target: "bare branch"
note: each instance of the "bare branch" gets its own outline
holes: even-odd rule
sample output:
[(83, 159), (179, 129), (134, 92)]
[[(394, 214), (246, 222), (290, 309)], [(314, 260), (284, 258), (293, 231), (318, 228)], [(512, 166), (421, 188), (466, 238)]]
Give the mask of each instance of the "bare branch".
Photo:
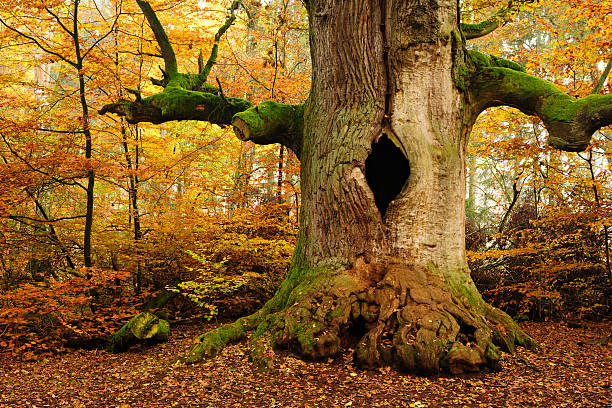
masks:
[[(82, 59), (85, 59), (87, 56), (97, 45), (111, 34), (112, 34), (115, 28), (119, 18), (121, 16), (121, 12), (119, 12), (115, 17), (115, 19), (112, 24), (108, 32), (101, 37), (96, 40), (86, 52), (82, 55)], [(122, 4), (120, 3), (119, 8)]]
[(74, 32), (73, 32), (65, 26), (61, 20), (58, 15), (53, 12), (47, 7), (45, 7), (45, 9), (47, 12), (49, 14), (55, 19), (62, 29), (72, 37), (76, 36), (75, 35)]
[(611, 70), (612, 70), (612, 57), (611, 57), (598, 82), (592, 92), (592, 94), (599, 94), (601, 91)]
[(57, 129), (37, 128), (33, 129), (35, 130), (45, 132), (55, 133), (62, 134), (74, 134), (83, 133), (83, 131), (81, 130), (61, 130)]
[(148, 2), (143, 0), (135, 0), (143, 12), (153, 32), (162, 54), (165, 65), (165, 72), (169, 78), (172, 78), (178, 74), (178, 67), (175, 54), (169, 39), (160, 21)]
[(134, 52), (126, 50), (121, 50), (117, 52), (120, 54), (128, 54), (136, 56), (148, 56), (158, 58), (162, 58), (164, 57), (160, 54), (157, 54), (145, 52)]
[(56, 218), (54, 219), (39, 219), (26, 216), (22, 216), (14, 215), (9, 217), (12, 219), (16, 219), (14, 220), (20, 219), (27, 220), (43, 224), (49, 223), (53, 223), (66, 220), (71, 220), (83, 218), (87, 217), (84, 215), (69, 216)]
[(76, 68), (77, 64), (59, 53), (55, 52), (48, 48), (44, 45), (37, 39), (9, 25), (3, 20), (5, 19), (0, 18), (0, 23), (5, 26), (9, 30), (14, 32), (20, 36), (29, 40), (35, 44), (39, 48), (44, 52), (50, 55), (56, 56), (56, 57), (70, 65)]
[(513, 191), (513, 197), (511, 202), (500, 223), (498, 227), (498, 233), (502, 233), (505, 226), (509, 218), (511, 212), (514, 207), (518, 201), (522, 188), (518, 188), (519, 177), (521, 176), (522, 172), (516, 176), (513, 183), (512, 187)]
[(229, 105), (231, 105), (229, 101), (226, 98), (223, 92), (222, 86), (218, 77), (217, 76), (216, 81), (217, 82), (219, 89), (219, 94), (224, 101), (225, 102)]

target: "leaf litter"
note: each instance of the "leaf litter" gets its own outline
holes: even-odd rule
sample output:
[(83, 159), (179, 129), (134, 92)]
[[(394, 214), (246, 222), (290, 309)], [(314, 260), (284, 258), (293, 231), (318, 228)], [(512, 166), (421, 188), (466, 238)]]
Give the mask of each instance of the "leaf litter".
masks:
[(386, 366), (377, 370), (363, 370), (353, 365), (350, 351), (324, 361), (304, 361), (287, 352), (277, 354), (273, 371), (257, 373), (249, 362), (245, 343), (228, 346), (217, 358), (193, 365), (172, 364), (173, 359), (182, 351), (186, 351), (196, 335), (215, 326), (176, 326), (168, 342), (149, 347), (138, 346), (123, 354), (112, 354), (102, 350), (77, 350), (26, 361), (7, 354), (0, 355), (0, 407), (258, 407), (273, 408), (296, 407), (409, 407), (422, 408), (455, 407), (612, 407), (612, 345), (596, 343), (612, 332), (612, 322), (585, 322), (581, 327), (571, 328), (562, 323), (542, 322), (526, 322), (521, 326), (540, 343), (540, 350), (530, 351), (520, 348), (514, 355), (504, 354), (501, 361), (502, 370), (498, 372), (485, 372), (475, 375), (422, 377), (398, 372)]

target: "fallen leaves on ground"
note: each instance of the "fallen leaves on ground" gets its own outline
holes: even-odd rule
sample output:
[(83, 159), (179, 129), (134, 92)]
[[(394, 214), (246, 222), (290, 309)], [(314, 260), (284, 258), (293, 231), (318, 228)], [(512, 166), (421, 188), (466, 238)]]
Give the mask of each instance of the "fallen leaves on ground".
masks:
[(189, 347), (193, 337), (203, 330), (214, 327), (178, 326), (168, 342), (151, 347), (137, 347), (124, 354), (111, 354), (104, 351), (75, 351), (34, 361), (16, 361), (7, 355), (0, 356), (0, 407), (270, 407), (417, 407), (612, 407), (612, 346), (596, 345), (594, 340), (610, 334), (612, 323), (584, 323), (581, 328), (571, 328), (559, 323), (529, 323), (523, 324), (524, 329), (538, 341), (541, 347), (537, 352), (520, 349), (513, 355), (503, 354), (502, 371), (455, 377), (447, 376), (421, 377), (399, 373), (387, 367), (372, 371), (362, 370), (352, 364), (350, 352), (325, 361), (307, 362), (286, 353), (277, 356), (274, 371), (258, 374), (249, 363), (244, 343), (230, 346), (217, 358), (190, 366), (171, 364), (174, 358)]

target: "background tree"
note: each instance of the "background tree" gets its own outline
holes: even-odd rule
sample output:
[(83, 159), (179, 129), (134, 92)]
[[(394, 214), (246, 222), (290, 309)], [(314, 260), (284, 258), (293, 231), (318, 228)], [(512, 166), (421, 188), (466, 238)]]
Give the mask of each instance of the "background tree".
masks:
[[(43, 4), (33, 9), (46, 13), (47, 17), (41, 20), (35, 13), (12, 14), (9, 18), (0, 19), (0, 23), (20, 41), (35, 45), (39, 52), (43, 53), (43, 58), (60, 61), (64, 67), (73, 71), (77, 85), (75, 90), (79, 100), (80, 108), (79, 114), (81, 123), (80, 127), (75, 129), (44, 129), (53, 133), (74, 133), (83, 135), (84, 155), (86, 162), (86, 184), (82, 185), (76, 181), (72, 183), (84, 188), (86, 195), (85, 206), (83, 240), (83, 251), (84, 263), (86, 267), (92, 267), (92, 239), (95, 173), (91, 163), (93, 148), (93, 144), (88, 101), (84, 70), (86, 59), (97, 46), (102, 41), (113, 32), (120, 10), (104, 10), (91, 8), (84, 13), (80, 8), (80, 0), (65, 3)], [(97, 20), (100, 24), (100, 28), (105, 29), (105, 33), (93, 41), (82, 40), (81, 14), (88, 14), (88, 20)], [(54, 41), (67, 41), (69, 46), (57, 50), (53, 45)], [(19, 7), (28, 7), (22, 2)], [(69, 77), (63, 80), (70, 81)]]

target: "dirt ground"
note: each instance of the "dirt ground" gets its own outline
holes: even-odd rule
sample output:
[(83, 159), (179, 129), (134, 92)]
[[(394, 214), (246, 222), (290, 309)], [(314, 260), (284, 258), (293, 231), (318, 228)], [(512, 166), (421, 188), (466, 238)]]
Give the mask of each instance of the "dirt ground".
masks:
[(305, 362), (286, 352), (277, 356), (274, 371), (258, 374), (249, 363), (244, 343), (230, 346), (217, 358), (193, 366), (171, 365), (172, 359), (188, 348), (194, 336), (205, 329), (201, 326), (176, 326), (168, 342), (149, 347), (138, 346), (123, 354), (78, 350), (30, 361), (21, 361), (8, 355), (0, 356), (0, 407), (331, 407), (612, 407), (612, 345), (597, 345), (592, 341), (612, 332), (612, 323), (584, 322), (580, 328), (571, 328), (561, 323), (523, 323), (524, 328), (542, 347), (534, 352), (521, 349), (514, 355), (503, 354), (501, 371), (461, 377), (444, 376), (422, 377), (404, 374), (386, 368), (373, 371), (361, 370), (353, 365), (350, 351), (326, 361)]

